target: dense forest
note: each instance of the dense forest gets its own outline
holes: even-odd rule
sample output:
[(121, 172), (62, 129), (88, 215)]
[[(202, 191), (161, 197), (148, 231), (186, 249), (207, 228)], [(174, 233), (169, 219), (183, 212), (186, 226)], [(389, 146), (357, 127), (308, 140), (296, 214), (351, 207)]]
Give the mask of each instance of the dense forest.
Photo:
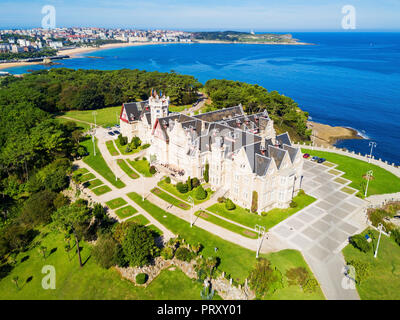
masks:
[(182, 105), (190, 104), (197, 100), (197, 91), (202, 86), (194, 77), (172, 73), (148, 72), (144, 71), (123, 69), (114, 71), (82, 70), (76, 70), (61, 68), (37, 71), (20, 78), (10, 77), (4, 79), (0, 86), (0, 105), (16, 104), (23, 100), (43, 110), (50, 112), (55, 112), (71, 110), (88, 110), (120, 105), (125, 102), (134, 101), (141, 101), (148, 98), (151, 88), (155, 88), (171, 98), (171, 104)]
[(0, 60), (12, 60), (27, 59), (34, 58), (49, 57), (54, 56), (57, 54), (57, 50), (49, 48), (45, 48), (45, 49), (38, 51), (30, 52), (26, 52), (14, 53), (12, 52), (0, 53)]
[(232, 106), (242, 104), (245, 112), (249, 114), (259, 112), (266, 109), (274, 123), (279, 134), (288, 131), (293, 141), (309, 140), (310, 133), (306, 125), (308, 113), (299, 109), (297, 103), (290, 98), (280, 94), (276, 91), (269, 92), (263, 87), (242, 82), (227, 80), (218, 80), (214, 79), (206, 82), (205, 87), (205, 91), (212, 101), (212, 107), (218, 109)]
[(214, 41), (233, 42), (251, 42), (270, 43), (291, 42), (295, 42), (291, 34), (278, 34), (272, 33), (254, 34), (245, 32), (231, 31), (224, 31), (222, 32), (197, 32), (193, 33), (193, 38), (196, 40)]

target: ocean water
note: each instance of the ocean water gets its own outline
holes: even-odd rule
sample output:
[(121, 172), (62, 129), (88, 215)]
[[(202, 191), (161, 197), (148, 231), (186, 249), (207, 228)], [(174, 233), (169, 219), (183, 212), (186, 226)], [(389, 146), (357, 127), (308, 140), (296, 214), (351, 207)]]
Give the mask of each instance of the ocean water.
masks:
[[(338, 146), (363, 153), (369, 153), (369, 141), (375, 141), (377, 146), (373, 154), (378, 158), (400, 164), (400, 33), (342, 33), (292, 33), (295, 38), (315, 45), (299, 46), (233, 44), (166, 44), (110, 49), (84, 54), (80, 58), (63, 60), (58, 67), (109, 70), (127, 68), (166, 72), (172, 70), (179, 73), (193, 75), (203, 83), (212, 78), (238, 80), (260, 85), (270, 90), (276, 90), (294, 99), (302, 109), (309, 112), (313, 121), (333, 125), (355, 128), (366, 140), (346, 140), (338, 142)], [(42, 65), (12, 68), (5, 71), (17, 74), (44, 68)], [(95, 60), (87, 56), (103, 57)]]

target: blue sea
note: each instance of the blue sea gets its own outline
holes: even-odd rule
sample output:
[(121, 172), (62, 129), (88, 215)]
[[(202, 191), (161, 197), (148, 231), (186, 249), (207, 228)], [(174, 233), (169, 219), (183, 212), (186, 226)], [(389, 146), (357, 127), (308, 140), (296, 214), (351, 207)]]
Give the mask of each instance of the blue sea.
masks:
[[(378, 146), (374, 150), (374, 156), (400, 165), (400, 33), (377, 33), (343, 32), (341, 33), (292, 33), (300, 41), (315, 44), (304, 46), (265, 45), (237, 44), (173, 44), (141, 46), (102, 50), (85, 54), (80, 58), (63, 60), (58, 67), (110, 70), (115, 69), (127, 68), (166, 72), (172, 70), (179, 73), (192, 75), (204, 83), (211, 78), (238, 80), (260, 85), (270, 90), (275, 90), (294, 99), (302, 109), (310, 113), (312, 120), (331, 125), (355, 128), (366, 140), (346, 140), (338, 142), (337, 146), (363, 153), (369, 153), (369, 141), (376, 141)], [(43, 66), (20, 67), (4, 70), (17, 74), (44, 68)], [(103, 59), (94, 59), (87, 56), (103, 57)]]

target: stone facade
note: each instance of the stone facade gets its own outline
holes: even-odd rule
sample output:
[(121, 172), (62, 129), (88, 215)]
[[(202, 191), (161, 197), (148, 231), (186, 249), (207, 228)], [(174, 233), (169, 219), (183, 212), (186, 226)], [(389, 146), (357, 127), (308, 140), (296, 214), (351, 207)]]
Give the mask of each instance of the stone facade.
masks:
[(152, 91), (150, 100), (143, 102), (124, 104), (121, 111), (121, 133), (131, 140), (133, 136), (138, 136), (145, 143), (151, 143), (148, 153), (159, 164), (166, 165), (185, 173), (173, 180), (185, 180), (189, 177), (203, 178), (206, 164), (209, 163), (209, 183), (213, 190), (224, 189), (226, 196), (242, 207), (250, 209), (256, 192), (257, 198), (256, 208), (258, 213), (278, 207), (286, 208), (301, 188), (303, 160), (300, 148), (293, 146), (287, 133), (276, 135), (273, 124), (266, 111), (257, 114), (249, 115), (245, 114), (241, 105), (207, 113), (191, 116), (178, 113), (168, 114), (169, 98)]

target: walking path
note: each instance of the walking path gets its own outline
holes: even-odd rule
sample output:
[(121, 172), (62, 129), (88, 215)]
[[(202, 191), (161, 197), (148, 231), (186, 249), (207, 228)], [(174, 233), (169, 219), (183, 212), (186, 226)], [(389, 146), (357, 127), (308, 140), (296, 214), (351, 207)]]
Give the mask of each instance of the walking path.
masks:
[[(325, 296), (329, 299), (359, 299), (357, 291), (342, 284), (349, 281), (344, 274), (345, 262), (341, 251), (348, 242), (348, 237), (363, 230), (367, 227), (365, 210), (368, 206), (368, 202), (340, 190), (346, 185), (333, 181), (340, 175), (327, 173), (333, 168), (311, 162), (306, 160), (303, 188), (309, 194), (317, 198), (317, 201), (270, 229), (263, 241), (260, 253), (267, 253), (290, 248), (300, 250), (320, 284)], [(211, 205), (216, 203), (216, 199), (225, 192), (221, 189), (214, 193), (209, 200), (195, 206), (189, 210), (184, 210), (174, 206), (150, 192), (161, 178), (161, 173), (149, 178), (145, 178), (138, 173), (140, 178), (133, 180), (117, 165), (116, 160), (120, 158), (126, 159), (138, 157), (138, 155), (112, 157), (105, 144), (105, 138), (98, 135), (98, 146), (107, 164), (117, 177), (127, 185), (123, 189), (118, 189), (102, 177), (103, 182), (112, 189), (109, 193), (99, 196), (92, 195), (93, 200), (104, 204), (108, 201), (119, 197), (123, 198), (128, 204), (134, 207), (144, 216), (154, 225), (163, 231), (165, 239), (172, 237), (173, 233), (156, 220), (126, 195), (131, 192), (135, 192), (141, 195), (156, 205), (190, 224), (193, 217), (194, 225), (207, 231), (221, 238), (253, 251), (257, 249), (257, 240), (248, 238), (195, 216), (191, 217), (192, 212), (202, 210), (228, 222), (249, 230), (255, 230), (205, 210)], [(368, 199), (371, 203), (378, 203), (392, 197), (398, 197), (400, 194), (390, 195), (373, 196)], [(399, 169), (378, 161), (379, 165), (388, 170), (386, 166), (391, 167), (389, 171), (400, 173)], [(86, 168), (97, 176), (100, 176), (82, 161), (77, 161), (78, 166)], [(365, 160), (365, 158), (343, 152), (346, 155)], [(166, 193), (176, 198), (174, 195), (163, 189)], [(145, 149), (141, 155), (147, 154)]]

